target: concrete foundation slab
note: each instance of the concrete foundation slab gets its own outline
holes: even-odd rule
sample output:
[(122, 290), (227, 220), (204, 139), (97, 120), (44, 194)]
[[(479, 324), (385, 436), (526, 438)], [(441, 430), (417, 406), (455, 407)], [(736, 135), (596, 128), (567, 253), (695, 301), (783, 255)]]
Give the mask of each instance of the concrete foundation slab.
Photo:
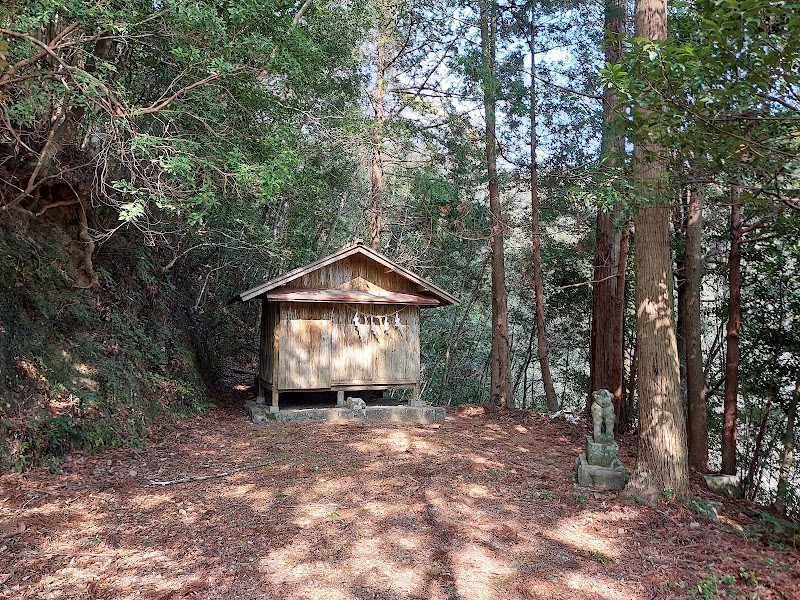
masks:
[(590, 465), (587, 461), (585, 453), (581, 453), (578, 458), (577, 471), (578, 484), (582, 486), (613, 490), (621, 490), (627, 482), (628, 478), (628, 473), (622, 467), (612, 468), (594, 465)]
[(245, 408), (254, 423), (293, 422), (316, 421), (340, 421), (355, 420), (421, 423), (436, 422), (444, 422), (445, 412), (442, 407), (422, 406), (370, 406), (356, 411), (346, 407), (317, 408), (289, 410), (281, 410), (277, 412), (270, 412), (265, 405), (249, 400), (245, 402)]

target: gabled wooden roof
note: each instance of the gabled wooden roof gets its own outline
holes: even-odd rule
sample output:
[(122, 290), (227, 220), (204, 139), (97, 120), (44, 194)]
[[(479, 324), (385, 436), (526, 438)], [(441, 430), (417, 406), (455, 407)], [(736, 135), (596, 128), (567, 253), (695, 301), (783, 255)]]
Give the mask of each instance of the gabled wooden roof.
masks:
[[(242, 292), (236, 296), (233, 300), (247, 301), (266, 294), (270, 296), (269, 292), (287, 284), (307, 274), (356, 254), (360, 254), (420, 286), (424, 292), (429, 294), (438, 301), (434, 303), (422, 301), (417, 302), (410, 296), (416, 296), (420, 299), (425, 300), (430, 298), (407, 293), (398, 294), (396, 300), (406, 299), (406, 302), (399, 301), (391, 303), (430, 305), (438, 304), (443, 305), (457, 305), (460, 301), (437, 286), (406, 269), (381, 254), (359, 242), (346, 246), (327, 256), (305, 266), (297, 268), (269, 281)], [(303, 299), (298, 297), (297, 300), (309, 301), (346, 302), (359, 302), (359, 299), (323, 300)], [(378, 296), (372, 301), (381, 303)], [(302, 290), (294, 290), (295, 295)], [(383, 303), (387, 301), (385, 295)], [(409, 298), (400, 298), (407, 295)], [(361, 299), (362, 302), (370, 299)]]

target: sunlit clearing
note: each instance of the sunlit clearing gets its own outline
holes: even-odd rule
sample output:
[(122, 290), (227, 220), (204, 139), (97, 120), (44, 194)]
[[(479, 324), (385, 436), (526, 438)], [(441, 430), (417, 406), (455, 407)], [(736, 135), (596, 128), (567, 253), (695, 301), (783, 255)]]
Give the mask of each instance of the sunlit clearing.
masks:
[[(233, 497), (237, 497), (246, 495), (250, 495), (254, 490), (255, 486), (251, 484), (244, 485), (239, 485), (234, 487), (227, 491), (227, 495)], [(264, 494), (257, 494), (263, 498)]]
[(304, 556), (312, 552), (310, 542), (300, 539), (294, 539), (291, 545), (280, 548), (270, 550), (269, 554), (258, 562), (260, 569), (268, 573), (283, 573), (285, 577), (272, 576), (279, 580), (286, 579), (290, 574), (285, 570), (294, 567), (297, 563), (296, 556)]
[(312, 588), (309, 587), (303, 590), (303, 598), (318, 600), (350, 600), (352, 596), (341, 591), (330, 587)]
[(396, 452), (405, 452), (409, 450), (411, 444), (407, 435), (404, 431), (398, 431), (393, 431), (388, 437), (389, 447)]
[(512, 575), (513, 571), (506, 563), (499, 560), (485, 549), (475, 544), (469, 544), (461, 550), (454, 553), (452, 561), (455, 567), (456, 584), (459, 591), (469, 592), (469, 598), (476, 600), (494, 600), (497, 596), (492, 587), (491, 582), (494, 577)]
[(504, 435), (508, 435), (508, 433), (504, 427), (499, 424), (495, 423), (486, 423), (485, 428), (495, 432), (500, 433)]
[(499, 462), (490, 460), (482, 456), (468, 456), (467, 459), (475, 464), (493, 467), (498, 468), (502, 468), (503, 464)]
[[(572, 521), (563, 522), (544, 534), (545, 538), (560, 542), (577, 550), (583, 551), (589, 549), (601, 552), (611, 558), (619, 558), (621, 554), (620, 549), (607, 538), (609, 525), (605, 523), (596, 521), (593, 517), (589, 516), (583, 521), (579, 523)], [(596, 529), (598, 534), (593, 533), (590, 529)]]
[(472, 484), (464, 487), (466, 495), (470, 497), (477, 498), (481, 498), (488, 497), (491, 495), (488, 489), (484, 486), (476, 484)]
[(577, 572), (566, 572), (561, 578), (564, 585), (576, 591), (576, 596), (578, 593), (584, 598), (590, 592), (593, 598), (599, 598), (617, 599), (623, 597), (628, 598), (635, 597), (634, 591), (617, 581), (594, 573), (589, 575), (577, 570)]
[(138, 495), (132, 496), (127, 500), (130, 506), (145, 510), (153, 510), (162, 508), (165, 503), (174, 502), (172, 496), (167, 494), (151, 492), (149, 495)]

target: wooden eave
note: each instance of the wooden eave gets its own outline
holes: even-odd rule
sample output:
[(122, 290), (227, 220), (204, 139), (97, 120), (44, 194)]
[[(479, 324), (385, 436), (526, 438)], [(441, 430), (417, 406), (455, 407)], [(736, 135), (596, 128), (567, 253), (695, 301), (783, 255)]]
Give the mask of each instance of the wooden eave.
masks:
[[(302, 267), (297, 268), (269, 281), (242, 292), (233, 298), (244, 302), (266, 294), (283, 286), (294, 280), (312, 272), (355, 254), (361, 254), (405, 278), (417, 284), (423, 292), (429, 293), (432, 297), (404, 292), (386, 292), (379, 295), (373, 292), (360, 292), (375, 297), (384, 298), (389, 294), (412, 297), (413, 302), (397, 302), (375, 301), (375, 303), (387, 303), (416, 304), (422, 306), (453, 305), (460, 304), (457, 299), (434, 284), (422, 278), (368, 247), (359, 243), (341, 248), (332, 254)], [(350, 302), (359, 303), (355, 300), (298, 300), (290, 301), (329, 302)], [(354, 290), (314, 290), (327, 293), (346, 292), (353, 294)], [(311, 290), (294, 290), (288, 289), (280, 293), (307, 293)]]
[(438, 299), (418, 294), (403, 292), (375, 292), (356, 290), (322, 289), (278, 288), (260, 295), (271, 301), (294, 302), (344, 303), (365, 304), (396, 304), (426, 306), (437, 306), (441, 303)]

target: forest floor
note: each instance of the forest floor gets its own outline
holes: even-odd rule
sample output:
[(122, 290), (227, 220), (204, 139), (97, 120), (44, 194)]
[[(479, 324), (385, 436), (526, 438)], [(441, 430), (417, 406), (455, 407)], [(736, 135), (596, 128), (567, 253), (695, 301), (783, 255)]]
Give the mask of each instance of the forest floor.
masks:
[[(203, 416), (185, 420), (143, 449), (113, 449), (98, 455), (76, 454), (65, 457), (56, 476), (43, 469), (0, 477), (0, 597), (112, 599), (132, 598), (419, 599), (599, 599), (700, 597), (800, 598), (800, 553), (768, 517), (758, 518), (746, 503), (720, 500), (694, 482), (694, 494), (724, 502), (718, 524), (681, 506), (643, 507), (609, 493), (577, 488), (573, 482), (575, 461), (587, 428), (525, 412), (486, 413), (476, 406), (448, 410), (444, 424), (288, 423), (255, 426), (246, 419), (242, 406), (245, 391), (221, 393), (217, 407)], [(634, 439), (621, 439), (623, 462), (633, 467)], [(223, 473), (230, 475), (167, 485), (153, 483)]]

